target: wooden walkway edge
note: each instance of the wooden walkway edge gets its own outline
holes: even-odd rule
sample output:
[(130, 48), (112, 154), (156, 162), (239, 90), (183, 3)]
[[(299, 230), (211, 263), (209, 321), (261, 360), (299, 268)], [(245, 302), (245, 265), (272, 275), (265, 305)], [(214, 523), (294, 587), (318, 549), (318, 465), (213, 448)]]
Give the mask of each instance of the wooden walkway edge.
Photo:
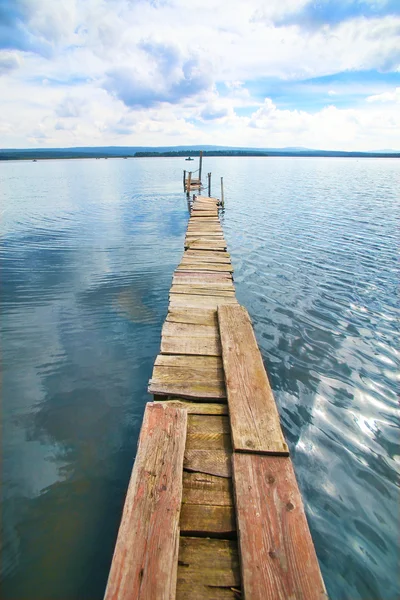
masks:
[(128, 490), (105, 596), (105, 600), (148, 600), (152, 598), (173, 600), (176, 595), (177, 568), (179, 545), (179, 523), (182, 494), (182, 474), (187, 422), (187, 411), (169, 405), (147, 404), (140, 436), (137, 454)]
[(327, 597), (288, 450), (281, 428), (279, 416), (248, 312), (237, 303), (233, 281), (233, 270), (219, 217), (219, 200), (201, 195), (194, 197), (185, 240), (183, 257), (174, 274), (170, 291), (168, 313), (162, 329), (160, 351), (156, 358), (148, 390), (155, 400), (146, 407), (137, 454), (128, 491), (104, 600), (321, 600)]

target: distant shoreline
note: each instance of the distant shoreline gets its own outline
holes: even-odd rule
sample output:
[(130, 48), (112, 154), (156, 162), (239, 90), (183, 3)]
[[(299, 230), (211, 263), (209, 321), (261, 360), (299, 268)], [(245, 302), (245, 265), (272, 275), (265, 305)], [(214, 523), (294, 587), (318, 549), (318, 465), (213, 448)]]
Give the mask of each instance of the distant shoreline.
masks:
[[(119, 148), (114, 150), (112, 148), (107, 150), (99, 149), (62, 149), (0, 150), (0, 161), (20, 160), (31, 161), (58, 159), (100, 159), (117, 158), (121, 159), (136, 158), (185, 158), (189, 156), (196, 159), (199, 155), (199, 150), (193, 149), (158, 151), (149, 151), (145, 150), (122, 153)], [(311, 150), (273, 150), (269, 151), (259, 150), (245, 150), (233, 149), (231, 150), (205, 150), (202, 156), (209, 157), (262, 157), (266, 158), (277, 157), (323, 157), (340, 158), (344, 157), (359, 158), (400, 158), (400, 152), (355, 152)]]

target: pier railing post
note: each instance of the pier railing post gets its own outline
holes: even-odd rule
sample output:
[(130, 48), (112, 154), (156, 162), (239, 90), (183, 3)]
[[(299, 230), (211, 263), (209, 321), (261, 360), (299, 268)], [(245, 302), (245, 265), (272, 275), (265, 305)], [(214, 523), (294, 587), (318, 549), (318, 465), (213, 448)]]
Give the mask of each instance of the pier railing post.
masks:
[(223, 177), (221, 177), (221, 205), (224, 206), (224, 192), (223, 181)]
[(208, 196), (211, 197), (211, 172), (209, 172), (208, 175)]
[(203, 152), (204, 151), (200, 151), (199, 164), (199, 186), (201, 186), (202, 167)]
[(188, 175), (188, 180), (187, 187), (186, 191), (188, 196), (190, 196), (191, 186), (191, 180), (192, 172), (189, 172)]
[(183, 188), (185, 192), (186, 178), (186, 170), (184, 170), (183, 173)]

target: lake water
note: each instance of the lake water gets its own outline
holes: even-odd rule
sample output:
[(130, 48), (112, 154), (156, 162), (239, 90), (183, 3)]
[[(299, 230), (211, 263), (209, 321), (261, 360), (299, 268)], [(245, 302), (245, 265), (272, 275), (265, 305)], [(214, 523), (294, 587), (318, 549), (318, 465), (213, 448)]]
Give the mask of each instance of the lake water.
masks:
[[(147, 395), (146, 387), (159, 346), (161, 326), (166, 314), (171, 276), (180, 259), (188, 215), (182, 188), (183, 159), (112, 159), (0, 163), (1, 225), (1, 315), (3, 462), (2, 467), (2, 599), (7, 600), (98, 600), (102, 598)], [(258, 158), (205, 158), (204, 171), (212, 171), (217, 196), (219, 176), (224, 175), (226, 201), (223, 223), (235, 271), (238, 300), (249, 310), (272, 385), (303, 497), (319, 560), (331, 600), (394, 600), (398, 598), (398, 499), (399, 415), (396, 393), (399, 377), (399, 322), (396, 223), (399, 217), (400, 161), (386, 159)]]

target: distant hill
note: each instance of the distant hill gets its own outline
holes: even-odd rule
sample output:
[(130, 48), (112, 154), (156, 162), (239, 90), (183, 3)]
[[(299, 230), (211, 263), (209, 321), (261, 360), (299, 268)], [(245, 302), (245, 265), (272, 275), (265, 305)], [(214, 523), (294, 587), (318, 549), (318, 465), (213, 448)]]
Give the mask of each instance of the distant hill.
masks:
[(0, 160), (24, 160), (95, 158), (108, 158), (117, 157), (121, 158), (142, 157), (169, 157), (198, 156), (201, 149), (205, 156), (295, 156), (322, 157), (391, 157), (400, 158), (400, 152), (392, 151), (362, 152), (330, 151), (297, 147), (279, 148), (250, 148), (222, 146), (195, 145), (193, 146), (127, 147), (121, 146), (99, 147), (85, 147), (34, 149), (0, 149)]

